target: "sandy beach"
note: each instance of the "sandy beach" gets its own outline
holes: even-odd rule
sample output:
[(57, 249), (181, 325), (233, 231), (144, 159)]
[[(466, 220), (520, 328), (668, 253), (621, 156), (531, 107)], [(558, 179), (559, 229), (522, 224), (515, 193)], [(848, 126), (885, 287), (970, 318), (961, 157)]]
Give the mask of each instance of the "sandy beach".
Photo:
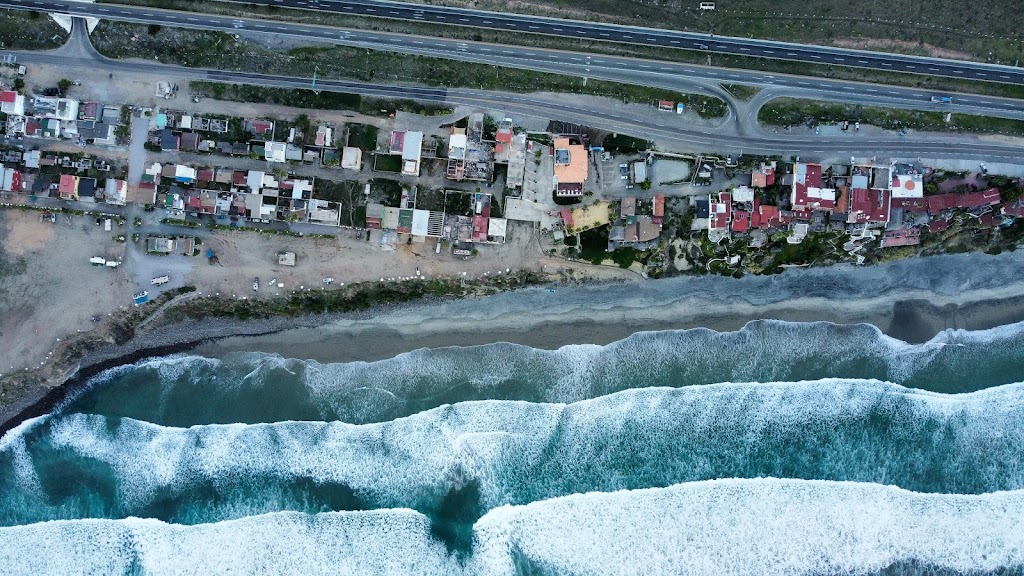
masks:
[(717, 331), (736, 331), (751, 320), (770, 319), (798, 322), (824, 321), (842, 324), (871, 323), (889, 336), (912, 343), (924, 342), (946, 329), (980, 330), (1024, 320), (1024, 254), (997, 255), (967, 254), (908, 260), (871, 268), (840, 267), (790, 270), (779, 276), (736, 279), (712, 277), (560, 287), (553, 292), (543, 288), (408, 308), (362, 318), (339, 318), (310, 326), (277, 331), (259, 337), (227, 337), (201, 344), (193, 352), (215, 358), (231, 352), (256, 350), (324, 362), (382, 359), (420, 347), (462, 346), (503, 341), (550, 349), (578, 343), (607, 344), (639, 331), (705, 327)]
[(488, 296), (395, 306), (355, 314), (272, 319), (243, 322), (223, 318), (159, 326), (122, 345), (98, 349), (84, 358), (59, 389), (38, 388), (0, 412), (0, 431), (51, 408), (64, 394), (98, 371), (146, 357), (184, 351), (213, 358), (240, 351), (258, 351), (323, 362), (370, 361), (425, 347), (466, 346), (504, 341), (549, 349), (569, 344), (607, 344), (639, 331), (697, 328), (731, 332), (758, 318), (802, 322), (824, 321), (842, 324), (872, 324), (890, 336), (913, 343), (926, 341), (945, 329), (979, 330), (1024, 320), (1024, 258), (1024, 254), (1008, 253), (997, 256), (965, 254), (906, 260), (869, 268), (842, 266), (814, 269), (791, 269), (780, 275), (739, 279), (713, 277), (595, 283), (533, 288)]

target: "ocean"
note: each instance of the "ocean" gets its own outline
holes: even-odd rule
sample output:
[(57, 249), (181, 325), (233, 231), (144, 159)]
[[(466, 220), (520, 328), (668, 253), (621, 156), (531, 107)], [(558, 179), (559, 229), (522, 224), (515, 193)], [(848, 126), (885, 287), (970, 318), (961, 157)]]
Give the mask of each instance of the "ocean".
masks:
[(410, 574), (492, 575), (693, 574), (1022, 574), (1024, 564), (1024, 323), (977, 331), (946, 330), (923, 344), (909, 344), (887, 336), (871, 325), (755, 321), (732, 333), (700, 329), (641, 332), (607, 345), (570, 345), (552, 351), (506, 343), (422, 349), (378, 361), (325, 363), (250, 351), (213, 358), (184, 354), (144, 360), (100, 373), (51, 413), (25, 422), (0, 439), (0, 567), (3, 574)]

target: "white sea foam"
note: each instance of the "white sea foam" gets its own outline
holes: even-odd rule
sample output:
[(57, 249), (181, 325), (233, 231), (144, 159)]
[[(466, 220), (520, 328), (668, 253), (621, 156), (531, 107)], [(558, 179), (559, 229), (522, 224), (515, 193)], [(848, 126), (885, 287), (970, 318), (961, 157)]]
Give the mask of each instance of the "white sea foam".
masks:
[[(795, 466), (805, 474), (834, 474), (836, 478), (882, 481), (925, 490), (962, 486), (970, 492), (1024, 488), (1024, 464), (1019, 449), (1024, 443), (1024, 384), (1009, 385), (968, 394), (950, 395), (914, 390), (883, 382), (830, 379), (810, 382), (763, 384), (719, 384), (700, 387), (635, 389), (570, 405), (490, 400), (446, 406), (386, 423), (355, 425), (337, 422), (209, 425), (180, 429), (124, 419), (112, 430), (103, 416), (70, 413), (55, 420), (47, 436), (51, 447), (109, 464), (116, 475), (119, 500), (130, 510), (146, 504), (165, 488), (184, 488), (205, 480), (245, 493), (237, 482), (260, 486), (292, 478), (309, 478), (318, 482), (345, 484), (374, 507), (420, 506), (433, 504), (461, 477), (479, 479), (483, 505), (488, 508), (506, 503), (583, 491), (667, 483), (723, 476), (722, 470), (750, 469), (757, 476), (761, 448), (770, 459), (791, 456), (776, 453), (781, 441), (821, 434), (810, 444), (833, 446), (811, 464)], [(922, 462), (942, 466), (940, 478), (923, 479), (900, 467)], [(875, 430), (865, 419), (880, 411), (892, 420), (892, 431)], [(238, 516), (266, 510), (267, 502), (259, 501), (250, 512), (243, 507), (218, 513)], [(959, 466), (973, 467), (969, 478)]]
[(896, 563), (913, 561), (939, 569), (986, 572), (1024, 566), (1024, 491), (1002, 492), (980, 496), (924, 495), (878, 484), (766, 479), (694, 482), (659, 489), (583, 494), (493, 510), (475, 523), (473, 555), (462, 565), (431, 537), (427, 518), (408, 510), (316, 514), (278, 513), (225, 522), (185, 527), (152, 520), (73, 520), (0, 528), (0, 563), (11, 576), (46, 574), (121, 574), (133, 569), (149, 575), (236, 574), (356, 574), (513, 576), (525, 563), (566, 575), (746, 575), (853, 574), (874, 572)]
[(311, 516), (295, 513), (279, 513), (227, 522), (186, 527), (144, 519), (58, 521), (0, 529), (0, 565), (9, 576), (50, 574), (66, 576), (141, 573), (149, 575), (190, 576), (201, 574), (264, 575), (388, 574), (447, 575), (460, 571), (454, 559), (448, 557), (443, 546), (429, 537), (429, 524), (424, 516), (407, 509), (356, 513), (333, 513)]
[(923, 495), (888, 486), (841, 482), (758, 479), (697, 482), (660, 489), (573, 496), (491, 511), (476, 524), (477, 554), (481, 574), (514, 574), (512, 550), (559, 574), (657, 574), (688, 575), (852, 574), (876, 571), (898, 562), (914, 560), (938, 568), (984, 571), (1024, 565), (1024, 493), (1017, 491), (977, 496)]

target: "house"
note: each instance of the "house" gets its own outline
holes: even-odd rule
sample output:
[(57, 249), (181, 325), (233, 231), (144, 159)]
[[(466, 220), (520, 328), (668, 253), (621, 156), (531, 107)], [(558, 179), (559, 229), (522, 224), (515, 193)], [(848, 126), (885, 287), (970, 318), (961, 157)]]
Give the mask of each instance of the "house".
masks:
[(274, 123), (268, 120), (258, 119), (245, 119), (243, 126), (244, 130), (260, 138), (272, 138), (274, 133)]
[(759, 167), (753, 171), (751, 178), (751, 186), (755, 188), (763, 188), (774, 185), (775, 181), (775, 176), (776, 162), (768, 163), (761, 163)]
[(366, 227), (369, 229), (381, 229), (384, 212), (384, 206), (378, 203), (368, 203), (366, 207)]
[(999, 204), (1000, 198), (998, 189), (992, 188), (984, 191), (970, 193), (962, 195), (952, 193), (930, 196), (926, 197), (929, 215), (936, 216), (946, 210), (955, 209), (963, 209), (970, 210)]
[(82, 102), (79, 106), (77, 117), (78, 120), (89, 121), (96, 121), (100, 119), (101, 113), (101, 105), (97, 102)]
[(146, 239), (146, 251), (150, 253), (160, 253), (169, 254), (174, 252), (176, 243), (174, 239), (162, 237), (150, 237)]
[(31, 150), (24, 153), (23, 158), (25, 168), (30, 169), (40, 169), (40, 150)]
[(6, 168), (0, 165), (0, 190), (12, 192), (22, 192), (22, 176), (21, 172), (14, 168)]
[(117, 179), (109, 178), (105, 181), (104, 192), (105, 201), (110, 204), (119, 205), (125, 205), (127, 196), (127, 181)]
[(199, 138), (199, 134), (191, 132), (181, 134), (179, 142), (180, 150), (192, 152), (198, 150)]
[(39, 117), (71, 122), (77, 120), (79, 103), (75, 100), (64, 98), (42, 97), (36, 97), (33, 101), (33, 114)]
[(750, 227), (750, 213), (743, 210), (738, 210), (734, 212), (732, 223), (732, 231), (738, 233), (746, 233)]
[(93, 178), (80, 178), (79, 180), (77, 192), (79, 200), (85, 202), (96, 202), (96, 189), (97, 181)]
[(78, 200), (78, 188), (80, 180), (78, 176), (66, 174), (62, 174), (60, 177), (58, 188), (59, 195), (62, 200)]
[(924, 194), (923, 180), (921, 174), (915, 173), (913, 174), (898, 174), (893, 176), (892, 187), (892, 196), (894, 199), (901, 198), (922, 198)]
[(180, 148), (180, 137), (168, 128), (163, 128), (160, 133), (160, 146), (162, 151), (178, 151)]
[(665, 207), (665, 198), (664, 194), (655, 194), (653, 201), (653, 214), (652, 221), (659, 226), (663, 224)]
[(854, 187), (851, 194), (850, 207), (847, 222), (853, 224), (862, 224), (866, 223), (883, 224), (888, 222), (890, 213), (891, 199), (891, 191), (871, 188), (860, 188)]
[(173, 168), (173, 176), (175, 181), (184, 184), (191, 184), (195, 182), (197, 178), (197, 169), (183, 165), (175, 165)]
[(620, 206), (619, 213), (620, 219), (628, 221), (636, 215), (636, 210), (637, 198), (630, 196), (628, 197), (624, 197), (620, 202)]
[(362, 152), (360, 148), (356, 147), (345, 147), (342, 149), (341, 168), (352, 170), (360, 170), (361, 166), (361, 156)]
[(815, 164), (795, 163), (794, 168), (793, 181), (791, 189), (791, 203), (793, 211), (804, 210), (833, 210), (836, 206), (836, 190), (822, 187), (822, 166)]
[(13, 90), (5, 90), (0, 93), (0, 112), (9, 115), (23, 116), (25, 113), (25, 96)]
[(390, 148), (390, 154), (401, 154), (402, 160), (402, 168), (401, 173), (404, 175), (419, 176), (422, 147), (423, 133), (411, 131), (393, 131)]
[(468, 143), (468, 139), (465, 128), (453, 127), (450, 130), (450, 135), (447, 155), (448, 159), (465, 160), (467, 147)]
[(710, 195), (708, 200), (709, 204), (709, 232), (716, 233), (727, 233), (732, 217), (732, 201), (731, 194), (723, 192), (717, 195)]
[(282, 163), (286, 161), (286, 152), (287, 144), (283, 142), (275, 142), (271, 141), (264, 144), (264, 157), (266, 161), (271, 162)]
[(583, 196), (583, 186), (588, 176), (588, 159), (585, 147), (581, 144), (572, 144), (569, 138), (562, 137), (554, 139), (554, 170), (556, 195), (564, 197)]
[(319, 147), (325, 147), (333, 145), (333, 130), (330, 126), (319, 125), (315, 137), (315, 145)]
[(303, 157), (303, 153), (300, 147), (290, 143), (287, 143), (285, 149), (285, 160), (289, 162), (298, 162), (302, 161)]

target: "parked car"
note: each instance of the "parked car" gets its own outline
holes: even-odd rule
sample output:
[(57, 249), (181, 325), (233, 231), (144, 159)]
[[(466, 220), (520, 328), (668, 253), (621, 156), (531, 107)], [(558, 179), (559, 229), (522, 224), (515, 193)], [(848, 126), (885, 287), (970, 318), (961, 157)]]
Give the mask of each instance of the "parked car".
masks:
[(259, 279), (257, 276), (254, 280), (253, 285), (253, 290), (258, 292), (259, 288)]

